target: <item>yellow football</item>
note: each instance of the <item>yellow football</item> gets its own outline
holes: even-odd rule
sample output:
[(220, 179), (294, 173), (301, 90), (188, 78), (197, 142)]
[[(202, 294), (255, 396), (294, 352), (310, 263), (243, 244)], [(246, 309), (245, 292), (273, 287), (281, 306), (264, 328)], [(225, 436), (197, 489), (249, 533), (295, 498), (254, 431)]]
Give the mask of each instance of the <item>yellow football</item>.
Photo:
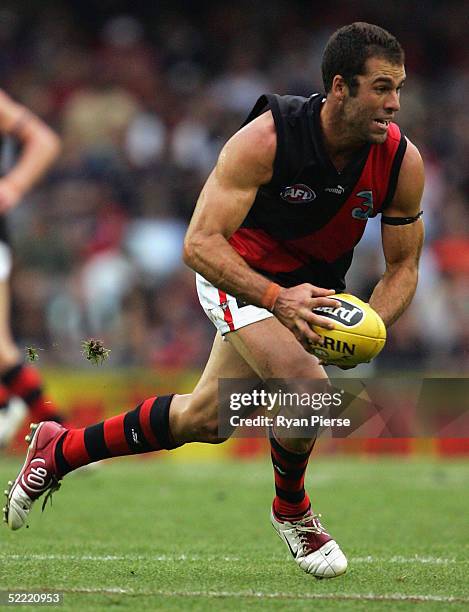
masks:
[(324, 338), (324, 345), (311, 343), (311, 352), (325, 363), (343, 366), (350, 366), (369, 361), (378, 355), (384, 346), (386, 339), (386, 328), (380, 316), (369, 304), (352, 295), (344, 293), (330, 296), (340, 302), (341, 306), (336, 308), (328, 307), (321, 307), (314, 309), (314, 312), (333, 321), (335, 325), (335, 330), (329, 330), (316, 326), (312, 326), (313, 330)]

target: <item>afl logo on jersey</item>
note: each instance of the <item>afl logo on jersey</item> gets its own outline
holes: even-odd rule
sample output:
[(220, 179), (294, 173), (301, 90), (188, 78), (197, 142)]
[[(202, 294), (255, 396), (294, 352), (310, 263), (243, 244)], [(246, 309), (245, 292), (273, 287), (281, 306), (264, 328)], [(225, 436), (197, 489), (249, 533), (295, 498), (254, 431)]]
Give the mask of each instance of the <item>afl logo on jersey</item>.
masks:
[(284, 187), (280, 193), (281, 198), (290, 203), (306, 203), (311, 202), (316, 199), (316, 195), (314, 191), (306, 185), (302, 184), (295, 184), (295, 185)]

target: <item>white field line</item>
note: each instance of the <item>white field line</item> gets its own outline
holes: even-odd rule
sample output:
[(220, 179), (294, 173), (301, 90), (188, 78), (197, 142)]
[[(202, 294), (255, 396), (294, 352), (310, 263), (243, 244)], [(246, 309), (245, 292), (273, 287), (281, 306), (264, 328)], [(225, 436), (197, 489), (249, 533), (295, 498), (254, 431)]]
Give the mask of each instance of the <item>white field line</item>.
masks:
[(403, 564), (433, 564), (437, 565), (442, 564), (465, 563), (469, 563), (469, 560), (458, 560), (454, 558), (448, 558), (414, 555), (416, 556), (406, 557), (397, 555), (388, 558), (384, 557), (378, 557), (368, 556), (351, 558), (351, 563), (380, 563)]
[(0, 553), (0, 560), (23, 561), (29, 560), (36, 561), (61, 561), (86, 562), (90, 561), (95, 562), (132, 561), (167, 562), (189, 562), (214, 561), (236, 562), (241, 561), (241, 558), (232, 556), (204, 555), (127, 555), (76, 555), (46, 554), (26, 554), (22, 555), (16, 554), (4, 554)]
[(469, 603), (469, 598), (432, 595), (408, 595), (397, 593), (382, 595), (373, 594), (333, 593), (328, 594), (316, 593), (261, 592), (251, 591), (215, 591), (211, 590), (201, 591), (144, 590), (124, 589), (119, 587), (97, 588), (79, 588), (57, 589), (63, 594), (98, 594), (144, 596), (180, 597), (221, 598), (269, 599), (298, 600), (337, 600), (398, 602), (402, 601), (423, 603), (428, 602), (435, 602), (448, 604), (457, 603)]
[[(244, 562), (245, 558), (234, 556), (212, 555), (168, 555), (164, 554), (158, 555), (77, 555), (71, 554), (67, 555), (57, 554), (16, 554), (0, 553), (0, 560), (5, 561), (56, 561), (89, 562), (137, 561), (160, 562), (192, 562), (211, 561), (232, 563), (235, 562)], [(350, 558), (350, 563), (414, 564), (444, 565), (461, 563), (462, 564), (469, 563), (469, 560), (458, 560), (454, 558), (447, 558), (415, 555), (410, 557), (399, 556), (385, 557), (378, 557), (370, 556)], [(276, 556), (271, 559), (273, 560), (280, 558)]]

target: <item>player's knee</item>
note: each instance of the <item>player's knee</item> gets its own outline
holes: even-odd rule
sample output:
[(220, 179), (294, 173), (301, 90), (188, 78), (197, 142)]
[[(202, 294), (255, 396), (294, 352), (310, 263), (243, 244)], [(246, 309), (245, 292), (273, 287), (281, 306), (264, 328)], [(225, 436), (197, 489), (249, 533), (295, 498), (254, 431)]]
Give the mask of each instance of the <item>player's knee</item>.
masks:
[(200, 425), (199, 430), (200, 441), (212, 444), (219, 444), (225, 442), (229, 436), (223, 436), (219, 434), (219, 424), (218, 419), (209, 419)]
[(175, 404), (171, 419), (173, 436), (180, 442), (202, 442), (216, 444), (226, 441), (227, 436), (219, 436), (218, 406), (215, 401), (211, 401), (207, 397), (191, 396), (186, 396), (186, 402), (183, 402), (179, 408)]

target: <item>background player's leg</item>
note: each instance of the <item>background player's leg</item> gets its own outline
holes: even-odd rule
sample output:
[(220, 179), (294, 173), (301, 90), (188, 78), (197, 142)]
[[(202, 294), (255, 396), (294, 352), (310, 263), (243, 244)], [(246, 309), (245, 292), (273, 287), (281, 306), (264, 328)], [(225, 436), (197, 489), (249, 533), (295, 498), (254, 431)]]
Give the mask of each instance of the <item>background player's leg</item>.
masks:
[(0, 278), (0, 383), (11, 396), (17, 396), (24, 401), (30, 412), (31, 419), (35, 421), (48, 420), (60, 420), (56, 407), (49, 399), (44, 396), (41, 377), (37, 369), (22, 362), (21, 355), (13, 340), (10, 328), (10, 299), (8, 278)]
[(6, 387), (0, 385), (0, 450), (7, 447), (23, 423), (27, 412), (27, 409), (25, 404), (20, 398), (11, 396)]

